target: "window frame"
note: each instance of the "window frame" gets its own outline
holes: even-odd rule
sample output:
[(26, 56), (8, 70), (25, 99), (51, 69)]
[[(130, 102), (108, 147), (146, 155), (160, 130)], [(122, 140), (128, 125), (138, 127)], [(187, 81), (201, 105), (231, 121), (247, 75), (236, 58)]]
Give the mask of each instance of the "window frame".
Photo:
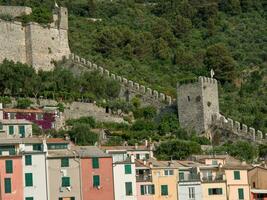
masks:
[(5, 160), (5, 162), (6, 174), (12, 174), (13, 172), (13, 160)]
[(93, 157), (92, 160), (92, 168), (94, 169), (98, 169), (99, 167), (99, 158), (97, 157)]
[(235, 170), (234, 173), (234, 180), (240, 180), (241, 179), (240, 172), (241, 171)]
[(161, 196), (168, 196), (168, 185), (161, 185)]
[[(125, 192), (126, 196), (133, 196), (133, 189), (132, 182), (125, 182)], [(128, 192), (129, 190), (129, 194)]]
[[(244, 200), (244, 188), (238, 188), (238, 199), (240, 200)], [(241, 197), (240, 198), (240, 196), (241, 196)]]
[(65, 158), (61, 158), (61, 167), (69, 167), (69, 158), (67, 157), (63, 157)]
[(33, 187), (33, 174), (31, 173), (25, 173), (25, 187)]
[(66, 176), (62, 176), (64, 177), (61, 177), (61, 187), (70, 187), (71, 186), (71, 182), (70, 177)]
[(32, 155), (28, 155), (30, 154), (26, 155), (25, 156), (25, 166), (31, 166), (32, 164)]
[(100, 186), (100, 176), (98, 175), (93, 175), (93, 187), (97, 187)]
[(131, 164), (125, 164), (124, 167), (124, 171), (126, 175), (128, 174), (132, 174), (132, 168)]
[(11, 178), (4, 178), (4, 190), (5, 194), (9, 194), (12, 193), (12, 182)]

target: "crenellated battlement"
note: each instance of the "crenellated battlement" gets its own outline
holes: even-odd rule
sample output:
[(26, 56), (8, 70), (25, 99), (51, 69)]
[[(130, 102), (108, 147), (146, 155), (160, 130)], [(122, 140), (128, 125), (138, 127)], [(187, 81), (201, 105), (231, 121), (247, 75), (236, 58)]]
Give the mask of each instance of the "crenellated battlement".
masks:
[(158, 101), (164, 104), (171, 105), (175, 102), (175, 99), (172, 99), (172, 97), (156, 90), (152, 90), (152, 89), (133, 81), (110, 72), (110, 71), (101, 66), (99, 66), (96, 64), (90, 61), (80, 57), (79, 56), (72, 53), (70, 56), (70, 60), (77, 63), (84, 65), (88, 68), (92, 70), (96, 70), (100, 72), (100, 74), (101, 74), (114, 80), (117, 81), (123, 86), (133, 92), (138, 94), (147, 96), (151, 99)]
[(212, 125), (214, 125), (220, 128), (228, 130), (238, 135), (249, 139), (255, 141), (261, 141), (266, 139), (267, 135), (267, 133), (263, 134), (263, 132), (259, 130), (255, 130), (255, 128), (251, 127), (249, 127), (246, 125), (234, 120), (230, 118), (226, 118), (226, 117), (220, 114), (214, 114), (212, 117)]
[(217, 84), (217, 80), (212, 78), (200, 76), (198, 79), (199, 84), (200, 83), (204, 83), (202, 84), (206, 83), (205, 84), (209, 83), (210, 84)]

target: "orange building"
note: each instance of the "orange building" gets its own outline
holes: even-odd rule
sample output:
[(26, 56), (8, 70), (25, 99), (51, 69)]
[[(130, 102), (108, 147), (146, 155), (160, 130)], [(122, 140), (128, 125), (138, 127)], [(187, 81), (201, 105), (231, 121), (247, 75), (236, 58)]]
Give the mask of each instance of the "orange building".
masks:
[(267, 200), (267, 168), (262, 166), (257, 166), (250, 169), (249, 168), (248, 175), (249, 183), (251, 187), (251, 200), (256, 200), (260, 199), (263, 200)]

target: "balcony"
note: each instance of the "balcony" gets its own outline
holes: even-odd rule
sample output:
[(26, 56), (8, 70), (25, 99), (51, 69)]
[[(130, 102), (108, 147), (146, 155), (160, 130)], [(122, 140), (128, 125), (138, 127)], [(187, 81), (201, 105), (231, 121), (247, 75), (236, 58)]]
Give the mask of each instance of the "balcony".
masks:
[(205, 176), (201, 178), (201, 181), (204, 182), (222, 182), (226, 181), (226, 180), (223, 174), (218, 174), (214, 176)]
[(152, 178), (151, 175), (136, 175), (136, 181), (139, 182), (152, 182)]
[(200, 182), (200, 176), (197, 174), (186, 174), (188, 175), (180, 176), (179, 178), (179, 182)]

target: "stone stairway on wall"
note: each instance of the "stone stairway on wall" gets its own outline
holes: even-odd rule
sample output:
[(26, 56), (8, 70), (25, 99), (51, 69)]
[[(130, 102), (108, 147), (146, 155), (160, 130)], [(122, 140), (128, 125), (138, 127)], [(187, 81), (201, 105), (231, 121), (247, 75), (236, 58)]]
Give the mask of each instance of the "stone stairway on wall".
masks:
[(161, 93), (156, 90), (152, 90), (151, 88), (145, 87), (145, 86), (127, 79), (127, 78), (119, 76), (110, 72), (110, 71), (92, 62), (73, 54), (70, 55), (70, 60), (75, 63), (80, 64), (87, 67), (90, 70), (96, 70), (100, 72), (100, 74), (101, 74), (119, 82), (122, 86), (121, 98), (123, 96), (125, 92), (129, 93), (130, 97), (139, 96), (143, 102), (147, 103), (148, 105), (152, 105), (158, 108), (171, 105), (177, 100), (173, 99), (172, 98), (172, 97), (163, 93)]
[(267, 133), (263, 134), (263, 132), (259, 130), (256, 131), (255, 128), (249, 127), (248, 126), (237, 121), (233, 121), (233, 119), (229, 118), (227, 118), (224, 116), (220, 114), (216, 114), (212, 116), (212, 124), (218, 127), (229, 131), (234, 133), (235, 134), (240, 136), (251, 140), (257, 142), (267, 142)]

